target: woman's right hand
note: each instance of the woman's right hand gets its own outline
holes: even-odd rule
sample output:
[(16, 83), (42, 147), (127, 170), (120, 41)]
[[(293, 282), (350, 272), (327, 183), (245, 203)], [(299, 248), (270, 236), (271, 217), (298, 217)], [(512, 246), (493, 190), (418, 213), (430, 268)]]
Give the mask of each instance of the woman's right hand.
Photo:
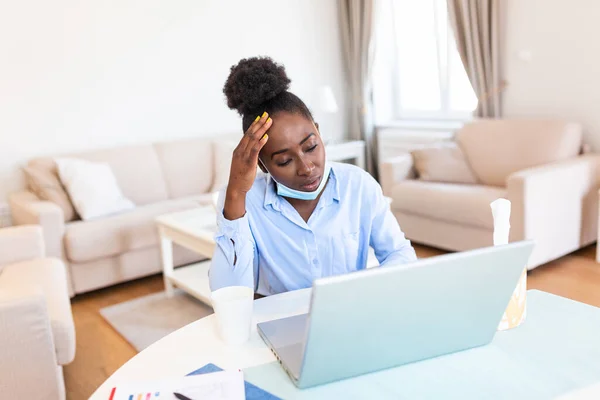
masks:
[(268, 140), (267, 130), (272, 126), (272, 120), (266, 112), (253, 122), (244, 135), (233, 153), (229, 179), (224, 207), (224, 215), (227, 220), (234, 220), (242, 217), (245, 213), (245, 199), (246, 193), (250, 191), (255, 180), (259, 153)]

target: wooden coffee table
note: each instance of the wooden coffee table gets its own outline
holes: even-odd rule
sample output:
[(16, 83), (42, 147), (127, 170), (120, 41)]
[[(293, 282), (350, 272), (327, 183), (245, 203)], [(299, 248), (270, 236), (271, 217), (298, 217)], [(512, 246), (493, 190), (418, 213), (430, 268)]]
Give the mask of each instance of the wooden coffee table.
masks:
[(174, 285), (206, 304), (211, 305), (208, 273), (211, 261), (207, 260), (175, 269), (173, 262), (173, 242), (210, 259), (213, 255), (215, 247), (214, 235), (216, 231), (216, 212), (212, 205), (198, 207), (185, 211), (166, 214), (156, 218), (160, 236), (164, 283), (167, 296), (172, 296)]

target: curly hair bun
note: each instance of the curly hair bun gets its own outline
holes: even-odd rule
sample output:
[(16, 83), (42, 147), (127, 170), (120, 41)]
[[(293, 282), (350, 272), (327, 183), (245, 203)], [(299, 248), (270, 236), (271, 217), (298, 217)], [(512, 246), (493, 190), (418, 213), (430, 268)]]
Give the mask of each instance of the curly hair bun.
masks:
[(240, 60), (238, 64), (231, 67), (230, 74), (224, 85), (223, 91), (227, 99), (227, 104), (229, 108), (237, 110), (241, 116), (260, 110), (262, 104), (268, 101), (288, 89), (291, 81), (286, 74), (284, 66), (276, 64), (270, 57), (254, 57)]

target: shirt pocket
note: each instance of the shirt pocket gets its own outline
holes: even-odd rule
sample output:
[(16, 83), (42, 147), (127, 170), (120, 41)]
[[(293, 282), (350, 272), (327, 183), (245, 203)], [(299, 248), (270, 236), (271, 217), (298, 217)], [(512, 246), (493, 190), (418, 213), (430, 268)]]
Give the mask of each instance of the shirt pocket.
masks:
[(332, 275), (337, 275), (355, 271), (357, 270), (359, 250), (359, 232), (346, 232), (339, 235), (337, 235), (332, 238), (332, 258), (331, 262), (332, 268)]

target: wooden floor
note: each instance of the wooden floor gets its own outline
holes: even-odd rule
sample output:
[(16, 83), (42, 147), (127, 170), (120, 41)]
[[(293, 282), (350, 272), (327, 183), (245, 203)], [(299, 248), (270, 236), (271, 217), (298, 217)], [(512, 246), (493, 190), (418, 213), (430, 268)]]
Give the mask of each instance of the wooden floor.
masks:
[[(99, 313), (101, 308), (163, 290), (161, 275), (150, 277), (75, 297), (72, 302), (77, 338), (76, 356), (74, 362), (64, 368), (67, 399), (72, 400), (88, 399), (95, 389), (125, 362), (136, 354), (135, 349), (130, 345), (103, 320)], [(594, 245), (531, 271), (528, 278), (528, 287), (545, 291), (600, 307), (600, 264), (595, 263), (595, 253), (596, 249)], [(437, 250), (421, 246), (415, 246), (419, 257), (427, 257), (443, 253)]]

